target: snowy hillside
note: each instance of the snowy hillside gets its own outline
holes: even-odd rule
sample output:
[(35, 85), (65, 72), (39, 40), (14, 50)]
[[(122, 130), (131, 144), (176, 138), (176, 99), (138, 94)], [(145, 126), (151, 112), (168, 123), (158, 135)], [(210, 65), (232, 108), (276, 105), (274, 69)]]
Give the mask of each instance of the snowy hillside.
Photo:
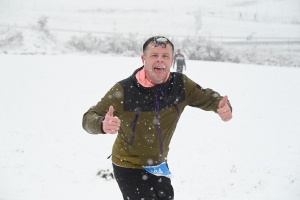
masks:
[[(81, 128), (82, 115), (92, 106), (96, 104), (109, 88), (116, 82), (130, 75), (142, 63), (139, 58), (118, 57), (114, 56), (68, 55), (2, 55), (0, 57), (0, 118), (0, 200), (80, 200), (84, 199), (95, 200), (121, 200), (121, 195), (115, 180), (108, 181), (97, 175), (100, 170), (112, 170), (111, 161), (107, 158), (110, 153), (115, 135), (90, 135)], [(300, 81), (300, 68), (275, 67), (194, 61), (187, 61), (187, 76), (196, 81), (203, 87), (210, 87), (224, 95), (228, 95), (233, 107), (233, 119), (229, 123), (222, 122), (216, 114), (189, 107), (185, 109), (171, 143), (169, 158), (170, 171), (176, 176), (172, 180), (174, 187), (176, 200), (198, 200), (300, 200), (300, 138), (299, 109), (300, 95), (299, 89)]]
[[(164, 35), (171, 38), (176, 42), (197, 35), (208, 41), (213, 41), (218, 43), (233, 54), (244, 51), (251, 52), (265, 53), (271, 57), (268, 62), (262, 64), (267, 64), (281, 55), (287, 55), (283, 59), (288, 60), (299, 57), (300, 45), (300, 6), (298, 0), (283, 0), (249, 1), (245, 0), (207, 1), (188, 0), (183, 4), (177, 4), (172, 1), (158, 1), (144, 2), (133, 0), (121, 3), (117, 1), (102, 1), (87, 0), (84, 4), (79, 1), (43, 1), (29, 0), (25, 2), (21, 0), (7, 0), (0, 3), (0, 53), (35, 54), (59, 54), (72, 52), (68, 42), (72, 41), (75, 36), (80, 38), (89, 37), (99, 37), (103, 38), (115, 34), (119, 34), (125, 37), (131, 37), (129, 33), (141, 41), (153, 35)], [(39, 22), (40, 18), (47, 18), (45, 25), (42, 30), (47, 30), (47, 34), (41, 30)], [(297, 66), (298, 60), (285, 64), (291, 66)], [(18, 32), (17, 39), (11, 36), (11, 32)], [(239, 55), (241, 60), (249, 55)], [(240, 42), (229, 45), (225, 42)], [(238, 48), (242, 46), (242, 51)]]

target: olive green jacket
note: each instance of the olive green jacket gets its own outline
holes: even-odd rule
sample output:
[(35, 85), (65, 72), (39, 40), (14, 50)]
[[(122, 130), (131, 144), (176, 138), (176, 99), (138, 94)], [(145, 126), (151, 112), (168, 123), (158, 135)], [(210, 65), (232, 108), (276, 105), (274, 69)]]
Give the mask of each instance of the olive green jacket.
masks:
[[(112, 160), (114, 164), (124, 167), (131, 168), (142, 168), (142, 166), (151, 166), (166, 162), (169, 150), (169, 145), (180, 117), (185, 107), (188, 106), (196, 107), (204, 110), (217, 112), (219, 102), (223, 97), (211, 89), (204, 89), (185, 75), (177, 72), (172, 72), (166, 82), (155, 86), (146, 88), (139, 84), (135, 76), (138, 71), (143, 68), (138, 68), (130, 77), (115, 84), (96, 105), (91, 108), (84, 114), (82, 123), (83, 127), (88, 133), (95, 134), (105, 134), (102, 128), (102, 124), (103, 118), (106, 114), (110, 105), (114, 106), (114, 116), (118, 117), (121, 121), (120, 128), (112, 149)], [(231, 107), (228, 100), (227, 104)]]

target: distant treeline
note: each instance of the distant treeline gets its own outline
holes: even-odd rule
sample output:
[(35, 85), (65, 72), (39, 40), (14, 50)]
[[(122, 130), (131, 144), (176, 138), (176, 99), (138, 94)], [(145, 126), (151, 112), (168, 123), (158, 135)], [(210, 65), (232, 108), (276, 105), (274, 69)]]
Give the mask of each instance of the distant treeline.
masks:
[[(194, 60), (241, 63), (250, 64), (267, 65), (300, 67), (300, 46), (298, 43), (296, 49), (283, 50), (277, 47), (268, 46), (244, 45), (232, 45), (228, 46), (224, 44), (215, 42), (199, 37), (187, 37), (181, 40), (177, 40), (176, 38), (168, 37), (174, 43), (175, 49), (180, 48), (187, 59)], [(142, 45), (147, 38), (142, 39), (133, 34), (126, 36), (119, 34), (113, 34), (103, 37), (87, 34), (81, 37), (77, 36), (73, 36), (67, 43), (67, 47), (75, 51), (91, 53), (118, 54), (126, 56), (140, 56), (142, 53)]]
[[(113, 54), (127, 56), (140, 56), (142, 53), (142, 45), (148, 38), (144, 38), (135, 34), (130, 34), (125, 36), (121, 34), (111, 34), (104, 36), (97, 36), (90, 33), (80, 36), (73, 36), (65, 43), (58, 43), (53, 35), (45, 28), (44, 24), (45, 20), (40, 20), (38, 26), (28, 30), (36, 34), (30, 34), (36, 37), (37, 44), (31, 42), (35, 48), (39, 48), (39, 52), (31, 48), (26, 48), (26, 39), (23, 31), (8, 27), (0, 28), (0, 53), (8, 53), (13, 51), (14, 53), (31, 54), (37, 54), (41, 53), (46, 54), (52, 52), (47, 52), (50, 44), (51, 50), (56, 49), (57, 54), (62, 46), (64, 53), (73, 52), (83, 52), (89, 54)], [(300, 66), (300, 43), (288, 44), (287, 47), (275, 45), (259, 45), (254, 42), (250, 42), (246, 45), (238, 44), (226, 44), (219, 42), (214, 42), (201, 37), (186, 37), (182, 39), (174, 38), (166, 36), (174, 43), (175, 49), (176, 51), (179, 47), (188, 60), (197, 60), (223, 62), (225, 62), (279, 66), (298, 67)], [(43, 46), (44, 50), (40, 51)], [(18, 49), (22, 49), (22, 51), (18, 51)]]

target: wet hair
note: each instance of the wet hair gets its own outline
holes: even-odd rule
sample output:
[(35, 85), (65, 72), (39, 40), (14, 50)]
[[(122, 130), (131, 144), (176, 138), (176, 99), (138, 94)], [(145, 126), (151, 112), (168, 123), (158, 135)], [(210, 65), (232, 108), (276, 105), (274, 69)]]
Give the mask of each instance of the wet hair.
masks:
[(163, 36), (154, 36), (150, 38), (144, 43), (143, 48), (143, 52), (145, 55), (146, 51), (146, 50), (149, 44), (154, 44), (155, 47), (160, 46), (163, 48), (166, 48), (166, 45), (169, 44), (171, 45), (172, 49), (172, 54), (174, 54), (174, 46), (172, 42), (167, 38)]

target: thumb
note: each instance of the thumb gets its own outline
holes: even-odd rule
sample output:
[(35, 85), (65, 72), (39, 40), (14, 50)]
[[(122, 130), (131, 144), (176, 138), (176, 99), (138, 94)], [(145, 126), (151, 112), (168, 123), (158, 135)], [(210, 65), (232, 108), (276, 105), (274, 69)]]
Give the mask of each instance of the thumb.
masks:
[(107, 115), (112, 116), (113, 116), (114, 108), (115, 107), (111, 106), (110, 105), (108, 113), (107, 114)]
[(225, 105), (227, 101), (228, 97), (226, 94), (221, 101), (219, 103), (219, 108), (223, 108)]

